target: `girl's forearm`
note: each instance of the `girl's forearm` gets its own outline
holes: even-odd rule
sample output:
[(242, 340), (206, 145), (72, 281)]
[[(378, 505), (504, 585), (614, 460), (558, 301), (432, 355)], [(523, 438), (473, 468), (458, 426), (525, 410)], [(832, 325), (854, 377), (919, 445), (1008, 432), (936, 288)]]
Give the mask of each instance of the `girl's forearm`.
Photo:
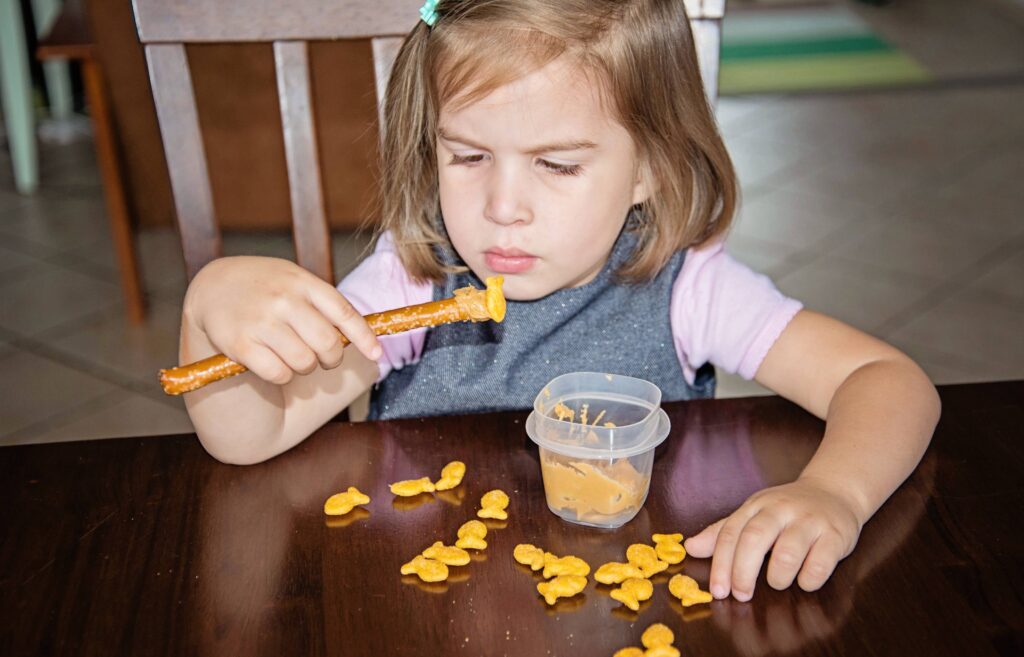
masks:
[(836, 390), (828, 408), (825, 433), (821, 445), (800, 476), (803, 480), (814, 481), (845, 497), (852, 503), (861, 523), (865, 523), (916, 467), (929, 443), (939, 416), (940, 404), (936, 390), (922, 370), (908, 358), (901, 356), (872, 361), (852, 372)]
[[(197, 435), (208, 452), (219, 460), (230, 463), (251, 463), (263, 460), (282, 450), (271, 447), (279, 441), (285, 414), (284, 396), (281, 387), (263, 381), (249, 371), (231, 379), (184, 395), (185, 404)], [(218, 349), (211, 343), (205, 333), (194, 324), (187, 310), (183, 314), (178, 362), (189, 363), (218, 353)]]

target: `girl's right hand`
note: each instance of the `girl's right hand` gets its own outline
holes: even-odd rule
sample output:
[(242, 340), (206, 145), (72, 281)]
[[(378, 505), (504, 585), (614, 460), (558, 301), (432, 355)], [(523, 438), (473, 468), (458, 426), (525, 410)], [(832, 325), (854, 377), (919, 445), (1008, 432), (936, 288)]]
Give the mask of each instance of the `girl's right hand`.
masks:
[(283, 385), (291, 381), (295, 373), (310, 374), (319, 365), (326, 369), (336, 368), (342, 361), (344, 351), (337, 331), (344, 334), (352, 344), (369, 359), (376, 360), (383, 354), (380, 343), (362, 316), (333, 286), (290, 261), (270, 257), (238, 256), (217, 259), (206, 265), (194, 278), (185, 297), (183, 313), (183, 331), (196, 330), (205, 335), (214, 348), (268, 382)]

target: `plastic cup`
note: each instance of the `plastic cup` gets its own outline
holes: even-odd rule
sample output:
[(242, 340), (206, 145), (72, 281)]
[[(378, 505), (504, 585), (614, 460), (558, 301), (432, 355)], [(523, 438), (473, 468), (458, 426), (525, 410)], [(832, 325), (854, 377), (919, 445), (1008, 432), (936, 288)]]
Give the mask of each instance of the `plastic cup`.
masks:
[(542, 474), (548, 507), (556, 515), (569, 522), (601, 528), (619, 527), (635, 517), (645, 502), (649, 489), (655, 449), (669, 435), (670, 423), (666, 414), (660, 407), (661, 391), (649, 381), (621, 375), (589, 372), (574, 372), (557, 377), (548, 383), (536, 397), (533, 410), (526, 422), (526, 433), (539, 447)]

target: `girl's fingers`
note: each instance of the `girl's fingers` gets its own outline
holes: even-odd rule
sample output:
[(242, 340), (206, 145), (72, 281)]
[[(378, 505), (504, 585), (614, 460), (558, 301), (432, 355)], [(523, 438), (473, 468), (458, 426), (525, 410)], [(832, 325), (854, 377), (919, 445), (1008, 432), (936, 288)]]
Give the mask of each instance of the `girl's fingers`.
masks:
[(750, 515), (743, 507), (727, 518), (719, 530), (713, 556), (710, 577), (710, 591), (717, 600), (728, 596), (732, 588), (732, 574), (735, 550), (740, 534)]
[(318, 310), (340, 330), (353, 345), (369, 359), (376, 360), (380, 358), (383, 352), (382, 348), (377, 338), (365, 320), (355, 308), (334, 288), (327, 284), (313, 286), (309, 291), (309, 299)]
[(735, 599), (745, 602), (751, 599), (756, 585), (756, 581), (766, 554), (775, 542), (784, 526), (777, 518), (763, 510), (746, 522), (737, 541), (732, 564), (731, 587)]
[[(292, 371), (302, 374), (308, 374), (314, 370), (318, 363), (317, 357), (313, 350), (303, 341), (291, 326), (283, 323), (275, 323), (262, 329), (259, 335), (259, 340), (276, 354), (288, 367)], [(284, 382), (285, 383), (291, 380), (291, 371)]]
[(820, 588), (832, 574), (839, 560), (843, 558), (847, 551), (837, 532), (829, 531), (822, 534), (811, 547), (797, 578), (798, 583), (804, 591), (814, 591)]
[(684, 547), (687, 553), (693, 557), (698, 558), (706, 558), (712, 556), (714, 551), (719, 531), (725, 522), (727, 518), (723, 518), (708, 526), (696, 535), (692, 536), (684, 541)]
[(242, 364), (259, 378), (271, 383), (282, 385), (290, 380), (292, 376), (292, 370), (271, 348), (251, 340), (237, 355), (226, 354), (233, 360)]
[(301, 339), (312, 349), (321, 365), (326, 369), (332, 369), (340, 364), (343, 358), (344, 350), (337, 328), (321, 313), (311, 305), (299, 304), (297, 308), (293, 309), (287, 322)]
[(773, 547), (766, 574), (767, 583), (778, 591), (787, 588), (792, 584), (804, 562), (810, 548), (819, 534), (808, 523), (794, 523), (789, 525), (784, 529)]

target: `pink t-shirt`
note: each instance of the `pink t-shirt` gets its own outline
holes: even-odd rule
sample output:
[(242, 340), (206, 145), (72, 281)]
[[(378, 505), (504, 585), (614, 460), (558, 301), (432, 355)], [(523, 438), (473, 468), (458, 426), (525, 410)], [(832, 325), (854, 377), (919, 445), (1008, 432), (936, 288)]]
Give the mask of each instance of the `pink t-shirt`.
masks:
[[(672, 290), (669, 312), (676, 353), (687, 381), (692, 384), (697, 369), (707, 361), (728, 372), (752, 379), (767, 353), (789, 322), (802, 307), (800, 303), (781, 294), (768, 278), (739, 263), (726, 253), (721, 242), (688, 251)], [(364, 315), (432, 300), (432, 284), (415, 284), (400, 261), (389, 233), (385, 233), (378, 241), (374, 252), (357, 266), (338, 286), (338, 290)], [(391, 371), (417, 362), (422, 352), (427, 328), (379, 338), (384, 351), (379, 363), (381, 380)]]

